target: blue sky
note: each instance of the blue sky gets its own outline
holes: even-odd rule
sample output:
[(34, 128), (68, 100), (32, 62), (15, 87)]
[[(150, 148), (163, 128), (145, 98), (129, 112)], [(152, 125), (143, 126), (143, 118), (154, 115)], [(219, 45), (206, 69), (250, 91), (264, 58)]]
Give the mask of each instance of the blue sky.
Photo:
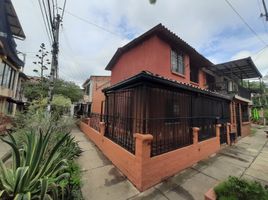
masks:
[[(73, 81), (80, 84), (91, 75), (110, 74), (104, 69), (118, 47), (122, 46), (128, 42), (159, 23), (163, 24), (172, 31), (195, 48), (202, 54), (215, 63), (223, 62), (244, 57), (252, 56), (253, 60), (263, 75), (268, 74), (268, 48), (266, 48), (258, 54), (265, 46), (245, 25), (233, 11), (224, 0), (204, 0), (200, 1), (192, 0), (160, 0), (154, 5), (150, 5), (148, 0), (93, 0), (87, 1), (83, 0), (67, 1), (66, 12), (64, 17), (63, 26), (60, 31), (60, 53), (59, 57), (60, 69), (60, 76), (65, 79)], [(26, 41), (18, 42), (18, 50), (27, 52), (27, 57), (25, 71), (28, 74), (35, 74), (31, 71), (35, 68), (32, 63), (35, 59), (34, 56), (41, 42), (45, 42), (49, 48), (49, 43), (45, 32), (37, 0), (12, 0), (27, 37)], [(261, 0), (229, 0), (236, 9), (262, 40), (268, 44), (268, 23), (264, 19), (259, 17), (263, 9), (261, 4)], [(85, 19), (91, 23), (86, 23), (68, 14), (71, 13)], [(109, 31), (106, 31), (91, 24), (93, 23)]]

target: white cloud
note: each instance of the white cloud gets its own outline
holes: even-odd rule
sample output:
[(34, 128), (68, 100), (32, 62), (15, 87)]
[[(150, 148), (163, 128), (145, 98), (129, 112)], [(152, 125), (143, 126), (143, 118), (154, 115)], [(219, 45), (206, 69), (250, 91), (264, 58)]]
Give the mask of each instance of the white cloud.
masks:
[[(224, 1), (206, 0), (201, 1), (191, 0), (160, 0), (154, 5), (149, 4), (149, 0), (130, 0), (126, 1), (118, 0), (93, 0), (87, 1), (83, 0), (67, 1), (66, 12), (64, 17), (63, 26), (63, 33), (60, 34), (60, 55), (59, 59), (60, 67), (60, 76), (66, 79), (81, 83), (92, 74), (109, 74), (104, 69), (118, 47), (127, 43), (130, 35), (137, 36), (161, 22), (178, 35), (214, 62), (223, 62), (233, 58), (245, 55), (249, 55), (253, 56), (259, 49), (263, 48), (263, 44), (253, 35)], [(39, 45), (43, 42), (48, 43), (37, 0), (12, 0), (25, 32), (27, 39), (18, 43), (18, 50), (26, 52), (37, 52)], [(235, 1), (230, 1), (233, 5), (257, 33), (268, 43), (268, 34), (264, 30), (261, 19), (259, 18), (260, 12), (256, 1), (250, 1), (239, 0)], [(267, 64), (268, 50), (266, 50), (256, 59), (255, 63), (263, 73), (267, 73)], [(89, 21), (99, 25), (121, 36), (119, 37), (104, 31), (94, 26), (77, 19), (67, 13), (72, 13)], [(35, 54), (28, 54), (27, 61), (25, 69), (26, 73), (32, 74), (33, 67), (32, 62)], [(62, 1), (59, 0), (60, 5)]]

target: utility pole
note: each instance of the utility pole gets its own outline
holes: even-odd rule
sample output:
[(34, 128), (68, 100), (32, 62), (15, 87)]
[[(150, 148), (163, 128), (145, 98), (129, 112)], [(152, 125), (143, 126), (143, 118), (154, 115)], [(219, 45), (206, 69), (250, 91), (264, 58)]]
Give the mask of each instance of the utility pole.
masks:
[(52, 59), (50, 77), (50, 82), (48, 96), (48, 112), (52, 111), (51, 110), (51, 104), (53, 97), (53, 92), (55, 81), (56, 80), (58, 79), (58, 61), (59, 43), (59, 31), (61, 20), (61, 18), (59, 14), (58, 14), (54, 17), (53, 21), (52, 30), (53, 38), (54, 38), (52, 46)]
[(267, 8), (265, 2), (265, 0), (262, 0), (263, 5), (264, 9), (264, 13), (265, 11), (264, 15), (262, 12), (260, 16), (263, 17), (267, 18), (266, 19), (267, 22), (268, 20), (268, 15)]

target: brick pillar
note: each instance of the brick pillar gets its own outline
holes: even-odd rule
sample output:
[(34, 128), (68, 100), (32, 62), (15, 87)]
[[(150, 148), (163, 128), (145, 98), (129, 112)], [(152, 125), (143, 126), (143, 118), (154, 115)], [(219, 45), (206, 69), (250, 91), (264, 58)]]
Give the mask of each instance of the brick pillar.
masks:
[(150, 160), (151, 154), (151, 143), (153, 139), (153, 136), (149, 134), (143, 134), (135, 133), (134, 136), (136, 141), (135, 146), (135, 151), (137, 170), (137, 174), (136, 187), (140, 189), (139, 190), (143, 191), (145, 188), (144, 182), (146, 179), (146, 167), (145, 169), (146, 163)]
[(191, 128), (193, 129), (193, 143), (194, 145), (198, 144), (198, 133), (200, 129), (201, 128), (195, 127)]
[(223, 125), (219, 124), (216, 124), (216, 136), (218, 139), (219, 145), (220, 147), (220, 127)]
[(104, 122), (100, 122), (99, 124), (100, 128), (100, 133), (103, 137), (105, 133), (105, 123)]
[(230, 145), (231, 145), (230, 137), (231, 125), (230, 123), (227, 123), (227, 144)]

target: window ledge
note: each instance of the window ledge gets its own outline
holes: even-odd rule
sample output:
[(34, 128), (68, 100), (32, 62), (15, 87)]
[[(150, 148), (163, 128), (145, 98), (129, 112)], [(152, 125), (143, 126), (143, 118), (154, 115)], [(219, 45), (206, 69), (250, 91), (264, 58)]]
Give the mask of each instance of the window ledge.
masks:
[(172, 71), (172, 74), (179, 76), (183, 78), (186, 78), (185, 75), (177, 72)]
[(199, 83), (191, 81), (190, 82), (191, 84), (197, 86), (199, 86)]
[(247, 125), (251, 123), (250, 121), (246, 122), (242, 122), (242, 125)]

